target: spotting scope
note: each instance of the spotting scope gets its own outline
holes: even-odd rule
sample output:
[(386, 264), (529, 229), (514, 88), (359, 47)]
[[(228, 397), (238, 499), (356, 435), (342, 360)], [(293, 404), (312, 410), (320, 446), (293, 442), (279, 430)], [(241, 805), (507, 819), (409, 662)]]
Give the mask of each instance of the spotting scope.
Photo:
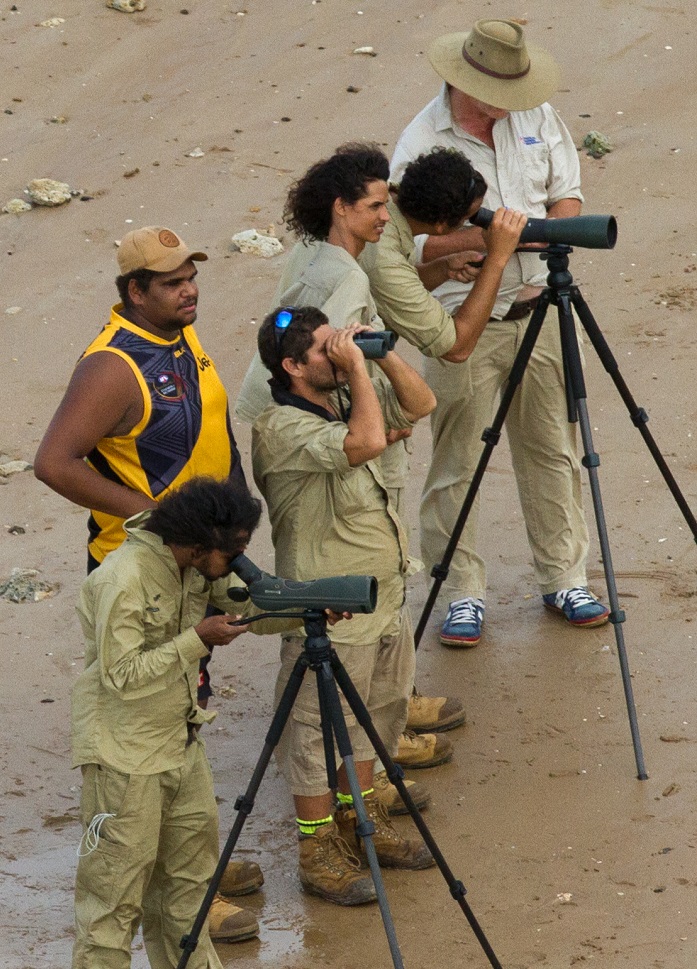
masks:
[[(239, 554), (230, 563), (231, 570), (247, 585), (246, 593), (255, 605), (265, 610), (285, 610), (294, 608), (325, 611), (329, 609), (335, 612), (373, 613), (377, 602), (377, 579), (371, 576), (357, 575), (337, 576), (305, 581), (288, 580), (270, 575), (261, 570), (243, 554)], [(240, 593), (245, 596), (245, 590), (230, 589), (227, 594), (231, 599), (239, 601)]]
[[(529, 218), (520, 236), (520, 244), (531, 243), (560, 244), (596, 249), (613, 249), (617, 239), (617, 223), (615, 217), (610, 215), (580, 215), (575, 217), (552, 219)], [(481, 207), (476, 214), (469, 219), (471, 223), (481, 228), (488, 228), (495, 212)]]

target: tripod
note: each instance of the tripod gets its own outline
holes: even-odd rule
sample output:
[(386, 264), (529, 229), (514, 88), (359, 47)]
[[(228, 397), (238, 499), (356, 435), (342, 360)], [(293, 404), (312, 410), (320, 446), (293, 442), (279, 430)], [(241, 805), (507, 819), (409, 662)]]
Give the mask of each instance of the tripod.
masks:
[[(372, 838), (375, 828), (364, 806), (347, 728), (337, 689), (338, 684), (349, 706), (386, 769), (388, 778), (395, 786), (446, 881), (451, 894), (460, 907), (494, 969), (501, 969), (501, 965), (465, 899), (466, 889), (454, 876), (406, 788), (402, 769), (394, 763), (376, 731), (366, 707), (326, 635), (327, 616), (320, 610), (305, 610), (302, 614), (306, 635), (303, 650), (294, 666), (267, 733), (262, 751), (246, 790), (235, 802), (237, 815), (190, 933), (180, 942), (183, 953), (176, 969), (184, 969), (197, 945), (208, 912), (245, 821), (253, 809), (255, 797), (275, 747), (278, 743), (308, 669), (316, 673), (328, 782), (330, 789), (336, 789), (337, 781), (334, 738), (346, 772), (358, 820), (356, 830), (363, 842), (393, 962), (395, 969), (404, 968)], [(266, 613), (252, 617), (252, 621), (277, 616), (289, 618), (287, 613)]]
[(611, 611), (609, 621), (613, 624), (639, 780), (648, 779), (644, 763), (622, 626), (626, 618), (619, 605), (598, 477), (599, 456), (594, 450), (586, 402), (586, 393), (580, 354), (571, 308), (573, 306), (590, 341), (628, 409), (632, 421), (641, 434), (696, 540), (697, 523), (660, 451), (647, 427), (648, 415), (635, 402), (620, 373), (618, 365), (593, 316), (568, 270), (568, 255), (572, 250), (569, 245), (556, 243), (541, 251), (540, 257), (548, 262), (547, 286), (534, 310), (512, 367), (493, 422), (481, 435), (485, 445), (441, 561), (430, 571), (434, 580), (415, 632), (415, 641), (418, 646), (442, 585), (447, 577), (451, 562), (493, 450), (499, 441), (504, 421), (533, 350), (550, 303), (557, 305), (563, 359), (568, 417), (569, 422), (579, 421), (584, 453), (582, 462), (588, 471), (603, 565)]

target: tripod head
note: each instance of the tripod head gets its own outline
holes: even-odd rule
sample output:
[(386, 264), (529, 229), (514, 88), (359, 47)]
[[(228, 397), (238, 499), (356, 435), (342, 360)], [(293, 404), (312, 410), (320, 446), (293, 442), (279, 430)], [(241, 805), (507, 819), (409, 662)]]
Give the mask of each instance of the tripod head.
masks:
[(284, 610), (296, 607), (321, 613), (326, 609), (336, 612), (373, 613), (377, 602), (377, 579), (372, 576), (351, 575), (330, 577), (306, 581), (289, 580), (269, 575), (260, 569), (243, 554), (239, 554), (231, 561), (231, 569), (246, 584), (247, 590), (230, 589), (227, 594), (231, 599), (250, 598), (254, 604), (263, 609)]

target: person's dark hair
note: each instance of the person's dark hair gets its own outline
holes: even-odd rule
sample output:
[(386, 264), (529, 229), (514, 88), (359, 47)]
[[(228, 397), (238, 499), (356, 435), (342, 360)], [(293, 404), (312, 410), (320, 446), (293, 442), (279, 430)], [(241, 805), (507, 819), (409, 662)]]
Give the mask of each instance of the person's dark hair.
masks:
[[(289, 357), (295, 362), (306, 362), (306, 355), (312, 345), (314, 331), (328, 322), (327, 316), (316, 307), (306, 306), (304, 307), (278, 307), (264, 318), (258, 333), (258, 347), (261, 359), (274, 378), (285, 388), (290, 387), (290, 375), (282, 368), (282, 360)], [(277, 334), (276, 317), (283, 310), (292, 313), (292, 320), (286, 329)]]
[(232, 479), (218, 481), (209, 477), (196, 477), (170, 493), (159, 502), (148, 518), (145, 528), (161, 537), (163, 542), (189, 548), (200, 546), (203, 551), (219, 550), (226, 554), (236, 554), (239, 550), (239, 540), (242, 533), (250, 535), (258, 525), (261, 513), (261, 502), (252, 496), (244, 485)]
[(283, 214), (284, 221), (303, 241), (311, 238), (326, 240), (331, 226), (333, 204), (338, 197), (347, 204), (353, 204), (366, 195), (368, 183), (379, 180), (387, 182), (389, 175), (389, 161), (376, 144), (348, 143), (339, 147), (331, 157), (315, 163), (289, 190)]
[(128, 292), (130, 280), (134, 280), (138, 289), (143, 293), (147, 292), (152, 280), (158, 273), (152, 270), (141, 268), (126, 274), (118, 276), (115, 281), (119, 293), (120, 299), (125, 309), (132, 309), (132, 303)]
[(445, 223), (452, 228), (459, 226), (466, 217), (476, 199), (483, 198), (487, 188), (485, 180), (460, 151), (452, 148), (436, 147), (432, 151), (420, 155), (406, 166), (397, 190), (397, 206), (404, 215), (429, 225)]

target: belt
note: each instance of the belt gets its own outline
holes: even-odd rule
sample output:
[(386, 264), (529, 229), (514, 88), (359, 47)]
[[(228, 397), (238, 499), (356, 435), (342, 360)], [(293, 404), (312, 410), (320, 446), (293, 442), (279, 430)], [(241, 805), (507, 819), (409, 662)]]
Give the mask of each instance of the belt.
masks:
[[(538, 304), (540, 297), (538, 296), (532, 299), (515, 302), (510, 306), (508, 311), (501, 321), (513, 321), (521, 319), (530, 314)], [(496, 318), (490, 318), (491, 321)]]

